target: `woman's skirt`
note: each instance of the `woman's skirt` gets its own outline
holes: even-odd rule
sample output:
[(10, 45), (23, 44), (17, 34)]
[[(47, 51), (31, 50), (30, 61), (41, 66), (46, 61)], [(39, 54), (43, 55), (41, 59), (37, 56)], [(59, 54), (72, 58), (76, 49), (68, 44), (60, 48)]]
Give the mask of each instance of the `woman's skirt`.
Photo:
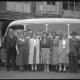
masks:
[(57, 46), (53, 46), (52, 55), (52, 65), (57, 65), (59, 63), (58, 52), (58, 47)]
[(69, 58), (66, 52), (65, 53), (66, 49), (64, 49), (63, 49), (61, 54), (60, 52), (59, 59), (59, 63), (68, 64), (69, 64)]
[(19, 48), (19, 53), (16, 57), (16, 65), (24, 65), (28, 64), (28, 52), (26, 47), (24, 46), (20, 47)]
[(41, 48), (41, 59), (40, 60), (41, 64), (50, 64), (50, 49), (48, 48)]

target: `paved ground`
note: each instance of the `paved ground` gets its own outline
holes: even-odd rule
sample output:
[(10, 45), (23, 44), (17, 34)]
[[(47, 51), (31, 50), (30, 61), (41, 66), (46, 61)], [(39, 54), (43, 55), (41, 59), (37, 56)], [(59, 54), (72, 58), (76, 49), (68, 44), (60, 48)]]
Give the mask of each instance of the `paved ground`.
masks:
[(74, 73), (67, 72), (65, 73), (51, 72), (47, 72), (49, 73), (40, 71), (36, 72), (26, 71), (22, 72), (16, 71), (8, 71), (10, 72), (5, 71), (5, 68), (2, 68), (0, 71), (0, 79), (80, 79), (80, 69), (78, 74)]

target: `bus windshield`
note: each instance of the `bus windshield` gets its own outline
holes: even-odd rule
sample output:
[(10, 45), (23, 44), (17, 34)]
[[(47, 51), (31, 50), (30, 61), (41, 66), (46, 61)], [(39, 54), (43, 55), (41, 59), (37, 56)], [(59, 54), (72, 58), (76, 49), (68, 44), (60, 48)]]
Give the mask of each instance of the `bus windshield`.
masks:
[(22, 25), (14, 25), (16, 26), (12, 26), (8, 29), (13, 28), (11, 29), (16, 30), (20, 29), (24, 30), (24, 26)]

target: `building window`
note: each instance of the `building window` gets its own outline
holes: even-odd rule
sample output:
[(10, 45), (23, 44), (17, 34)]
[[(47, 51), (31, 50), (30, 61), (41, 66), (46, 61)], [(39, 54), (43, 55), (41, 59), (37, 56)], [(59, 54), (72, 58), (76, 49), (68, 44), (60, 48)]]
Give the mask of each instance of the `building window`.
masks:
[(39, 5), (39, 12), (42, 13), (43, 13), (43, 5)]
[(74, 2), (69, 2), (69, 10), (70, 10), (74, 11)]
[(10, 11), (11, 9), (11, 3), (9, 2), (7, 2), (7, 10)]
[(24, 2), (20, 2), (16, 1), (17, 2), (7, 2), (7, 10), (10, 11), (19, 12), (26, 13), (30, 13), (31, 11), (31, 6), (29, 2), (25, 2), (24, 4)]
[(68, 10), (68, 3), (69, 2), (65, 1), (63, 3), (63, 9)]
[(55, 1), (52, 1), (52, 5), (55, 5)]
[(49, 1), (48, 0), (47, 5), (51, 5), (51, 1)]
[(69, 8), (69, 10), (74, 11), (75, 10), (76, 11), (80, 11), (80, 1), (74, 3), (73, 1), (68, 1), (70, 2), (66, 1), (63, 1), (63, 9), (68, 10), (68, 6)]
[(19, 12), (19, 6), (18, 8), (19, 4), (18, 2), (15, 2), (15, 12)]
[(75, 11), (79, 11), (80, 13), (80, 2), (78, 1), (76, 2), (75, 3)]

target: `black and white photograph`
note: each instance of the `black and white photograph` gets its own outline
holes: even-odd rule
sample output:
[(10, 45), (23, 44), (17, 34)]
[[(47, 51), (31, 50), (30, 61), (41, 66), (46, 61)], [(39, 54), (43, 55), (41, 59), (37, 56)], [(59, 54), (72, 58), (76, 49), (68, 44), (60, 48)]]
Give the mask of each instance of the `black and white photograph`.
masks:
[(27, 1), (29, 0), (23, 1), (19, 1), (13, 0), (15, 1), (0, 1), (0, 79), (80, 79), (80, 1), (53, 1)]

